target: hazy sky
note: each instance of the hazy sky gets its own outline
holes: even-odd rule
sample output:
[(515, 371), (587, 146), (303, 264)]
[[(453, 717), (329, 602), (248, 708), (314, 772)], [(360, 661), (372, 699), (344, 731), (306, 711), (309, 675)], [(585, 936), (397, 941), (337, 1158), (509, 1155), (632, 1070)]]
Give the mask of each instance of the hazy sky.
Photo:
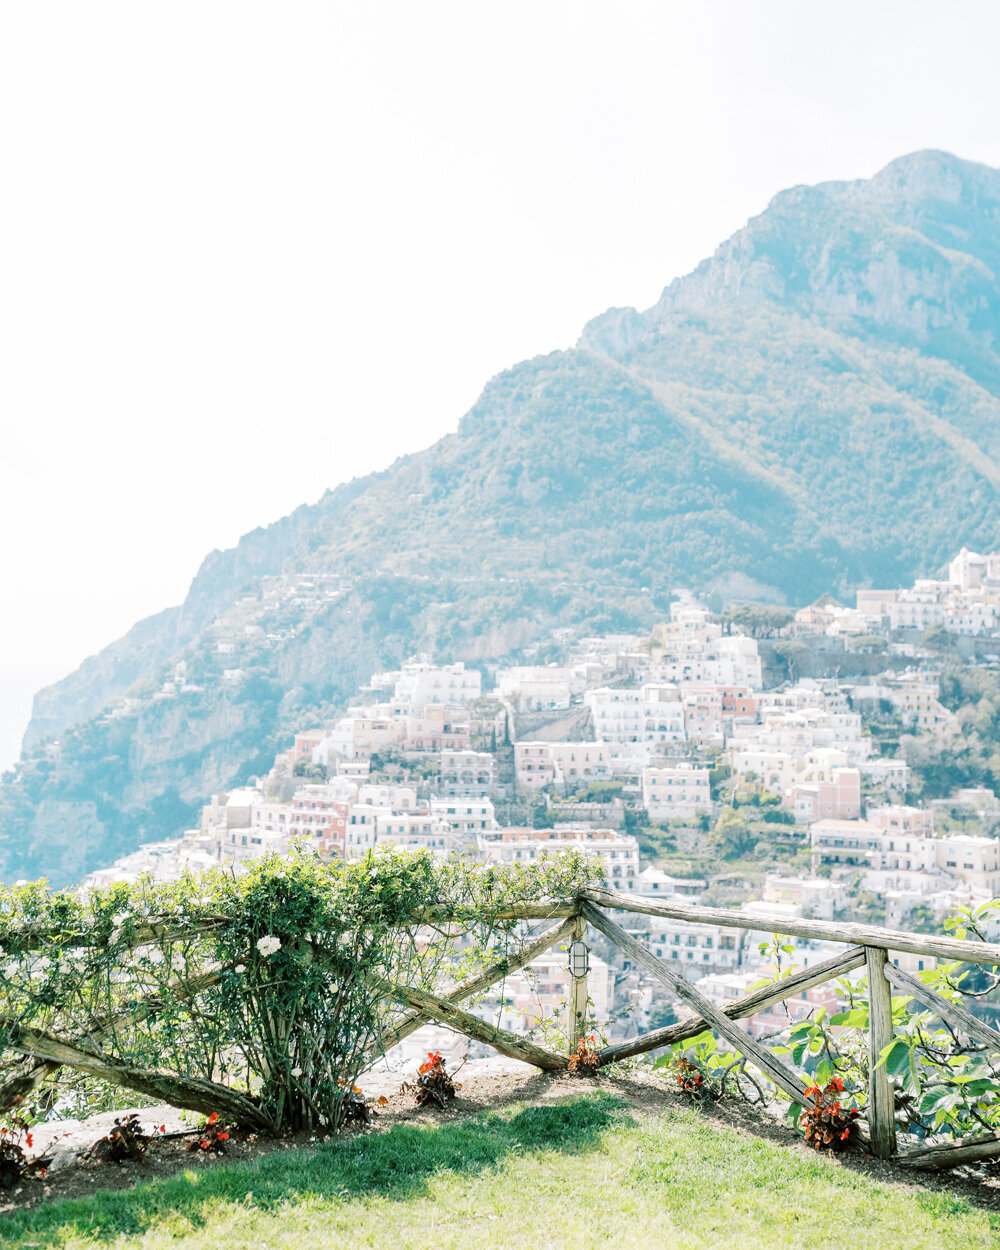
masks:
[(650, 305), (670, 278), (688, 270), (784, 186), (871, 174), (898, 154), (933, 146), (1000, 166), (1000, 119), (996, 68), (1000, 7), (990, 3), (615, 2), (351, 2), (29, 2), (0, 7), (0, 317), (2, 324), (0, 502), (4, 563), (0, 604), (0, 766), (14, 758), (35, 688), (64, 674), (141, 617), (180, 600), (203, 555), (350, 477), (380, 467), (452, 429), (490, 375), (527, 356), (571, 344), (585, 321), (613, 304)]

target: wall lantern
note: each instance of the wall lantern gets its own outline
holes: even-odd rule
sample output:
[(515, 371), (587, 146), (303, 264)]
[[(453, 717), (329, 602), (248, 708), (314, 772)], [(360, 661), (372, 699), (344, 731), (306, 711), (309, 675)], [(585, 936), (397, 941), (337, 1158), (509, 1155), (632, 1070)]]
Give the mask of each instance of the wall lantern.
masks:
[(571, 976), (576, 979), (586, 977), (589, 971), (589, 949), (584, 941), (578, 939), (573, 941), (569, 948), (568, 957), (568, 965)]

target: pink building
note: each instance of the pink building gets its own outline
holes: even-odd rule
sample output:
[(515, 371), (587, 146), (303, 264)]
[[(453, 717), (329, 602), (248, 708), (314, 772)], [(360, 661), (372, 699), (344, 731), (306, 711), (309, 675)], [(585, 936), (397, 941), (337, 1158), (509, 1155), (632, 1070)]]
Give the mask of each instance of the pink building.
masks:
[(791, 793), (791, 806), (797, 822), (811, 822), (827, 818), (855, 820), (860, 816), (861, 798), (860, 770), (852, 768), (835, 768), (831, 770), (830, 779), (808, 783), (801, 783), (793, 787)]
[(292, 798), (288, 833), (289, 837), (304, 836), (314, 841), (321, 853), (343, 856), (344, 852), (349, 811), (349, 805), (340, 794), (335, 798), (329, 787), (322, 785), (308, 785), (297, 790)]
[(471, 748), (471, 736), (467, 713), (462, 706), (427, 704), (420, 713), (407, 717), (403, 746), (404, 750), (420, 751), (425, 750), (463, 750)]
[(751, 724), (757, 721), (757, 703), (752, 691), (747, 687), (721, 687), (719, 692), (721, 697), (721, 710), (723, 719), (731, 724)]
[(711, 683), (685, 683), (680, 689), (683, 706), (686, 736), (689, 740), (700, 741), (723, 738), (723, 704), (721, 688)]
[(867, 814), (867, 820), (885, 830), (904, 835), (919, 837), (934, 837), (933, 810), (902, 805), (888, 805), (870, 810)]

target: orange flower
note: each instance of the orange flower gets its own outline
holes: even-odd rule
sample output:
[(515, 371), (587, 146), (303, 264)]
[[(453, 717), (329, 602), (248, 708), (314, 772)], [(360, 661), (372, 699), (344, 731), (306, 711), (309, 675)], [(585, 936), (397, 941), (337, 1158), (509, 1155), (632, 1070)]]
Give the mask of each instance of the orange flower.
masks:
[(382, 1106), (388, 1105), (388, 1099), (383, 1095), (379, 1097), (377, 1105)]
[(221, 1141), (230, 1139), (228, 1132), (223, 1132), (221, 1131), (216, 1134), (217, 1140)]

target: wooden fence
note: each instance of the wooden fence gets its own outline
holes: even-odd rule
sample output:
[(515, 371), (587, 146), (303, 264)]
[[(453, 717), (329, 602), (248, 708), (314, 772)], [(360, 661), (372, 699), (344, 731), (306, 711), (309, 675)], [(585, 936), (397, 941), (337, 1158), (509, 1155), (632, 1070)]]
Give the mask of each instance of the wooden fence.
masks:
[[(371, 1057), (389, 1050), (428, 1021), (440, 1023), (498, 1051), (547, 1071), (564, 1071), (582, 1033), (588, 999), (586, 976), (570, 977), (568, 1054), (562, 1054), (482, 1020), (459, 1004), (523, 968), (558, 943), (584, 937), (588, 925), (599, 931), (694, 1012), (693, 1017), (599, 1050), (601, 1066), (691, 1039), (708, 1029), (731, 1045), (794, 1102), (810, 1106), (806, 1082), (787, 1062), (741, 1028), (737, 1022), (820, 984), (865, 967), (869, 982), (869, 1092), (866, 1145), (880, 1159), (897, 1154), (893, 1085), (879, 1057), (892, 1038), (891, 988), (910, 994), (954, 1029), (1000, 1056), (1000, 1033), (896, 966), (887, 957), (892, 950), (948, 960), (1000, 967), (1000, 945), (939, 936), (897, 932), (870, 926), (736, 911), (636, 897), (589, 887), (571, 901), (540, 902), (511, 907), (503, 918), (554, 922), (529, 938), (514, 953), (440, 993), (378, 979), (375, 989), (403, 1010), (369, 1047)], [(722, 1009), (712, 1003), (689, 981), (627, 933), (607, 912), (624, 911), (674, 920), (784, 934), (844, 944), (843, 954), (757, 989)], [(0, 1108), (64, 1065), (197, 1111), (224, 1110), (234, 1118), (269, 1128), (251, 1099), (216, 1082), (133, 1070), (102, 1051), (101, 1043), (116, 1018), (90, 1027), (85, 1036), (71, 1037), (7, 1023), (11, 1045), (25, 1057), (0, 1085)], [(1000, 1135), (989, 1135), (908, 1151), (900, 1158), (914, 1167), (945, 1168), (1000, 1155)], [(189, 941), (193, 930), (161, 924), (136, 932), (134, 943)], [(174, 989), (189, 998), (218, 981), (230, 965), (217, 965)], [(136, 1021), (156, 1008), (156, 1001), (131, 1003), (125, 1015)], [(430, 924), (445, 917), (426, 910), (411, 917), (414, 925)], [(330, 953), (307, 940), (319, 958)], [(200, 931), (209, 932), (214, 922), (205, 921)]]
[[(889, 952), (896, 951), (988, 966), (1000, 965), (1000, 945), (939, 936), (898, 932), (873, 926), (743, 912), (640, 898), (600, 889), (586, 889), (570, 904), (536, 905), (522, 910), (526, 919), (552, 918), (562, 920), (538, 936), (516, 961), (497, 965), (439, 998), (407, 987), (386, 987), (391, 994), (414, 1009), (403, 1031), (396, 1029), (392, 1041), (431, 1019), (446, 1025), (505, 1054), (550, 1071), (566, 1068), (567, 1058), (489, 1024), (456, 1006), (461, 999), (488, 987), (560, 941), (584, 936), (588, 924), (600, 932), (695, 1013), (692, 1017), (600, 1050), (601, 1066), (690, 1039), (708, 1029), (725, 1040), (793, 1101), (809, 1107), (806, 1081), (780, 1057), (739, 1027), (737, 1022), (820, 984), (865, 968), (869, 982), (869, 1098), (865, 1144), (874, 1156), (887, 1159), (897, 1154), (893, 1085), (879, 1057), (893, 1038), (891, 987), (913, 996), (954, 1029), (1000, 1055), (1000, 1033), (891, 963)], [(690, 922), (783, 934), (844, 944), (843, 954), (759, 988), (723, 1008), (716, 1007), (695, 986), (631, 936), (606, 913), (609, 909)], [(901, 1159), (913, 1167), (944, 1168), (1000, 1155), (1000, 1135), (989, 1135), (906, 1152)], [(586, 978), (571, 978), (569, 1051), (576, 1049), (587, 1001)]]

